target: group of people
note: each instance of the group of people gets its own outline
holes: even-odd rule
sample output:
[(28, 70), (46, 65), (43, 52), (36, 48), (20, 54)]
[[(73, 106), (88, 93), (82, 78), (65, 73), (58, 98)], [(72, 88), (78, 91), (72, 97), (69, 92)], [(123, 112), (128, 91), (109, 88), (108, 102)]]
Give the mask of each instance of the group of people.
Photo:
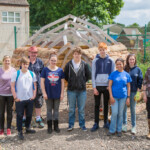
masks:
[[(137, 91), (140, 91), (143, 83), (144, 100), (147, 106), (149, 132), (147, 136), (150, 139), (150, 69), (147, 70), (144, 80), (140, 69), (136, 64), (136, 56), (133, 54), (128, 54), (125, 65), (123, 59), (119, 58), (114, 62), (107, 54), (107, 44), (102, 42), (98, 44), (99, 53), (96, 56), (92, 63), (92, 73), (89, 65), (81, 59), (82, 51), (80, 47), (75, 47), (73, 51), (73, 59), (68, 62), (63, 70), (57, 66), (57, 52), (51, 52), (49, 59), (49, 66), (44, 67), (42, 60), (37, 57), (38, 49), (35, 47), (29, 47), (29, 57), (22, 57), (20, 63), (21, 65), (19, 70), (17, 70), (11, 66), (11, 60), (10, 56), (4, 56), (3, 61), (3, 65), (0, 69), (0, 136), (4, 135), (5, 108), (7, 108), (7, 136), (11, 135), (12, 109), (14, 101), (16, 106), (17, 122), (18, 138), (23, 141), (24, 137), (22, 130), (23, 122), (26, 128), (26, 133), (35, 133), (35, 130), (31, 129), (31, 123), (33, 111), (33, 106), (35, 106), (36, 120), (39, 128), (45, 127), (41, 117), (41, 108), (43, 104), (43, 99), (45, 99), (47, 110), (47, 132), (51, 135), (54, 124), (54, 130), (56, 133), (60, 133), (59, 124), (59, 108), (60, 102), (64, 97), (64, 80), (68, 81), (67, 90), (67, 95), (69, 106), (69, 112), (68, 131), (72, 131), (74, 127), (75, 119), (76, 105), (78, 108), (79, 125), (82, 131), (87, 131), (85, 123), (85, 106), (87, 97), (86, 88), (86, 82), (92, 78), (92, 83), (95, 102), (94, 119), (94, 124), (90, 131), (93, 132), (99, 130), (99, 113), (101, 98), (101, 94), (103, 94), (104, 99), (104, 126), (102, 127), (109, 129), (108, 136), (116, 135), (120, 137), (122, 135), (122, 131), (127, 132), (127, 105), (130, 105), (132, 127), (131, 132), (132, 134), (136, 134), (136, 101), (133, 99)], [(108, 121), (108, 116), (109, 102), (111, 105), (111, 122)]]

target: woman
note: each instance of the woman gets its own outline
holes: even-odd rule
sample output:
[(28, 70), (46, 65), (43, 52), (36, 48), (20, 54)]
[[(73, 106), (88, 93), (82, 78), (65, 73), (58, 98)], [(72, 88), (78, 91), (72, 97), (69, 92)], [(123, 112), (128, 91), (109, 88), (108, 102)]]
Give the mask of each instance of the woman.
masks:
[[(131, 120), (131, 126), (132, 124), (131, 132), (132, 134), (136, 134), (136, 101), (134, 99), (135, 94), (136, 96), (136, 92), (140, 90), (142, 86), (143, 77), (141, 69), (138, 66), (137, 68), (136, 61), (136, 56), (133, 54), (129, 54), (127, 57), (126, 62), (125, 71), (129, 73), (132, 79), (131, 86), (130, 100), (130, 104)], [(123, 117), (123, 124), (122, 131), (127, 132), (127, 105), (125, 105)]]
[(111, 73), (109, 77), (109, 89), (110, 99), (111, 107), (112, 111), (111, 122), (109, 130), (108, 136), (114, 135), (116, 132), (117, 130), (117, 134), (120, 138), (122, 135), (122, 130), (123, 114), (123, 110), (125, 106), (125, 104), (129, 105), (130, 91), (130, 83), (132, 80), (130, 76), (127, 72), (124, 71), (124, 61), (122, 58), (118, 58), (115, 63), (116, 65), (117, 70)]
[(57, 60), (57, 54), (54, 52), (50, 54), (49, 61), (49, 66), (44, 68), (42, 71), (41, 76), (41, 85), (43, 96), (46, 101), (47, 109), (47, 115), (48, 133), (51, 134), (52, 132), (52, 120), (54, 120), (54, 129), (58, 134), (60, 131), (60, 130), (58, 126), (58, 122), (59, 110), (60, 100), (63, 100), (64, 94), (64, 73), (62, 69), (56, 66)]
[(143, 99), (146, 103), (147, 114), (148, 122), (148, 131), (149, 129), (148, 133), (147, 138), (150, 139), (150, 68), (148, 68), (146, 73), (145, 76), (143, 83), (143, 87), (144, 95)]
[(15, 68), (11, 67), (11, 60), (10, 56), (7, 55), (3, 57), (3, 64), (1, 69), (0, 67), (0, 136), (3, 136), (4, 134), (4, 125), (5, 117), (4, 119), (5, 113), (5, 108), (7, 108), (7, 136), (11, 135), (11, 130), (12, 114), (13, 98), (11, 91), (11, 77), (14, 72), (16, 72)]

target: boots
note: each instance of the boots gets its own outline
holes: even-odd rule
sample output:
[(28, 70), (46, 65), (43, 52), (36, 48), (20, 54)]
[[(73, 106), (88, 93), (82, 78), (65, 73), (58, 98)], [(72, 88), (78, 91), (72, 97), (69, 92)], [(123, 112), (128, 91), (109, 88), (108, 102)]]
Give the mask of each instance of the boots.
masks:
[(49, 130), (47, 130), (50, 135), (52, 132), (52, 120), (48, 120), (50, 121), (47, 121), (48, 129)]
[(59, 133), (60, 131), (59, 127), (58, 126), (58, 120), (54, 120), (54, 128), (55, 132)]
[(148, 119), (148, 124), (149, 134), (148, 132), (147, 138), (150, 139), (150, 119)]

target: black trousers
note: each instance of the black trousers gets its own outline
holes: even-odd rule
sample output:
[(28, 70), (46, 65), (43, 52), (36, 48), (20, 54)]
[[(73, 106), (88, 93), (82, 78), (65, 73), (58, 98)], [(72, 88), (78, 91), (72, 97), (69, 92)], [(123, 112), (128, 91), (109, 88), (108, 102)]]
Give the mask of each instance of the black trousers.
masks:
[(147, 118), (150, 119), (150, 97), (147, 97), (146, 110), (147, 108)]
[(5, 117), (5, 107), (7, 110), (7, 128), (11, 128), (12, 117), (12, 113), (13, 101), (13, 96), (0, 96), (0, 129), (4, 129), (4, 124), (5, 120), (4, 115)]
[(24, 112), (25, 110), (26, 114), (26, 118), (25, 127), (28, 128), (30, 127), (30, 125), (32, 118), (33, 106), (33, 102), (35, 101), (31, 100), (22, 100), (24, 101), (16, 102), (16, 106), (17, 120), (17, 126), (18, 132), (22, 131), (22, 123)]
[(101, 94), (105, 95), (104, 96), (104, 110), (103, 108), (104, 112), (104, 123), (107, 123), (108, 119), (108, 107), (109, 97), (109, 93), (106, 86), (97, 86), (96, 89), (98, 90), (99, 94), (100, 95), (94, 95), (95, 101), (95, 123), (99, 124), (99, 111), (101, 98)]

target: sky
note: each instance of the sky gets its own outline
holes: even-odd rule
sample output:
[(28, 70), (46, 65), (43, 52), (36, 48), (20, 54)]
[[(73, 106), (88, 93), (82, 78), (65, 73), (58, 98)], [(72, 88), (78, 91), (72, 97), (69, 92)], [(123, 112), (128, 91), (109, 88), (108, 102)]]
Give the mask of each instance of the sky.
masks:
[(120, 14), (117, 16), (116, 17), (114, 21), (118, 23), (121, 23), (126, 25), (130, 25), (134, 23), (138, 23), (140, 26), (144, 26), (146, 24), (150, 21), (150, 0), (122, 0), (124, 1), (124, 5), (122, 9), (121, 10)]

